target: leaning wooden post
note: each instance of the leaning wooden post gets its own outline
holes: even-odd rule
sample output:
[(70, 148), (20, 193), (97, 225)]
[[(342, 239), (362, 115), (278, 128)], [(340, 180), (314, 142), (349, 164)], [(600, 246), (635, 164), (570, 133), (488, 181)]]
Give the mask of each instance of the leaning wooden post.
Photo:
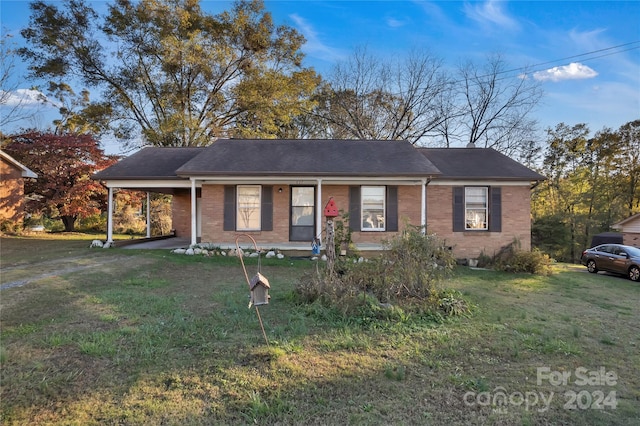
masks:
[(338, 209), (332, 196), (324, 208), (324, 214), (327, 220), (326, 221), (327, 238), (326, 245), (327, 267), (330, 275), (333, 275), (336, 255), (335, 250), (335, 231), (333, 218), (338, 216)]

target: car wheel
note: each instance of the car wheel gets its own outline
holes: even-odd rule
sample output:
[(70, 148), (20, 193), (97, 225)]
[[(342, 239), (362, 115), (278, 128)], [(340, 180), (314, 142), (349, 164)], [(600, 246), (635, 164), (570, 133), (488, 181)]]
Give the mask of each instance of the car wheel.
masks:
[(637, 266), (633, 266), (629, 269), (628, 273), (628, 277), (633, 281), (640, 281), (640, 268), (637, 267)]
[(598, 271), (596, 264), (594, 260), (589, 260), (586, 265), (589, 272), (592, 273), (597, 273)]

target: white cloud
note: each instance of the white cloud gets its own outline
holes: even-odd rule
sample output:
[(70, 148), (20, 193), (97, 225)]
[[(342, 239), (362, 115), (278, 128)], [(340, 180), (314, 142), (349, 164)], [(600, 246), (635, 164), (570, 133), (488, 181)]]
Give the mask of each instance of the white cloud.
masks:
[(303, 48), (308, 54), (330, 62), (344, 59), (345, 55), (338, 49), (333, 48), (323, 43), (314, 28), (302, 17), (296, 14), (292, 14), (288, 17), (293, 20), (298, 29), (306, 39), (306, 43), (304, 44)]
[(533, 79), (540, 81), (547, 81), (558, 82), (564, 80), (584, 79), (596, 77), (598, 74), (595, 70), (581, 63), (570, 63), (569, 65), (554, 67), (546, 70), (533, 73)]
[(494, 0), (489, 0), (482, 3), (478, 3), (473, 5), (470, 3), (465, 3), (464, 9), (467, 16), (476, 21), (483, 24), (490, 24), (509, 29), (518, 29), (519, 26), (516, 20), (512, 18), (503, 10), (503, 6), (507, 2)]
[(387, 18), (386, 22), (388, 26), (392, 28), (396, 28), (403, 27), (405, 24), (405, 22), (394, 18)]
[(17, 106), (29, 107), (42, 105), (46, 101), (46, 97), (41, 91), (30, 89), (18, 89), (12, 92), (0, 91), (0, 105), (4, 105), (12, 107)]

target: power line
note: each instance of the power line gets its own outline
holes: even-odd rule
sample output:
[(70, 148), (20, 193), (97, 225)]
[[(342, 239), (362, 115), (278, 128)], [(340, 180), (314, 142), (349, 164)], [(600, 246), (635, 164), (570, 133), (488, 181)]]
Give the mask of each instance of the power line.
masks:
[[(625, 52), (640, 49), (640, 40), (619, 44), (618, 45), (595, 50), (588, 52), (548, 61), (542, 62), (531, 66), (515, 68), (511, 69), (474, 77), (474, 80), (481, 80), (485, 78), (493, 78), (502, 75), (517, 72), (524, 74), (533, 74), (548, 69), (548, 67), (542, 68), (538, 68), (546, 65), (565, 62), (572, 59), (593, 55), (602, 52), (609, 52), (599, 55), (586, 58), (582, 60), (584, 62)], [(448, 82), (453, 85), (468, 82), (467, 78)], [(500, 78), (495, 78), (495, 81), (502, 81), (513, 77), (511, 74)], [(610, 51), (633, 45), (637, 45), (636, 46), (621, 50)], [(402, 91), (391, 94), (401, 96), (406, 92)], [(470, 81), (471, 85), (480, 84), (474, 81)]]
[(588, 58), (584, 59), (585, 61), (599, 58), (628, 51), (633, 50), (640, 48), (640, 40), (617, 45), (588, 52), (553, 60), (535, 64), (529, 67), (522, 67), (504, 71), (498, 73), (496, 74), (508, 73), (518, 71), (523, 71), (529, 68), (536, 68), (541, 66), (565, 61), (577, 58), (611, 50), (636, 44), (638, 44), (638, 46), (631, 48), (609, 53), (604, 55), (600, 55), (592, 58)]

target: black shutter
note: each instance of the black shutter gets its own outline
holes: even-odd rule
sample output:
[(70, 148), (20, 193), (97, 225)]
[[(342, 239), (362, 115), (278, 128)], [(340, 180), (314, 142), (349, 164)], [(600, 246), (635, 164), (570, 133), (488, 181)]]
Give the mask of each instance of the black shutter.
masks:
[(464, 187), (453, 187), (453, 232), (463, 232), (465, 228)]
[(262, 186), (261, 207), (261, 231), (273, 231), (273, 186)]
[(398, 231), (398, 186), (387, 186), (386, 189), (386, 230), (391, 232)]
[(489, 231), (494, 232), (501, 232), (501, 187), (491, 187), (490, 190), (489, 218)]
[(349, 226), (350, 230), (355, 231), (361, 231), (361, 226), (360, 222), (361, 220), (361, 192), (359, 186), (351, 186), (349, 189)]
[(224, 208), (223, 231), (235, 231), (236, 225), (236, 187), (231, 185), (224, 185)]

